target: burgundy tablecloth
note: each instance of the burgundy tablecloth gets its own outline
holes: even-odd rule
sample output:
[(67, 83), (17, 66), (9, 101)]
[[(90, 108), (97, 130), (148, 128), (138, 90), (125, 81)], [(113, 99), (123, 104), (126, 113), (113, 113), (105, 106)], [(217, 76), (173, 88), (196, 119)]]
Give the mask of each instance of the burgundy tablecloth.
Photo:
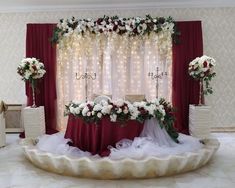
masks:
[(119, 141), (124, 138), (133, 140), (135, 137), (139, 136), (143, 128), (143, 124), (133, 120), (128, 121), (122, 126), (117, 122), (110, 122), (109, 118), (103, 118), (98, 124), (92, 123), (89, 124), (84, 122), (81, 118), (78, 118), (72, 115), (70, 115), (68, 120), (67, 129), (65, 134), (65, 138), (69, 138), (73, 141), (73, 145), (84, 151), (88, 151), (93, 154), (98, 154), (102, 156), (108, 156), (110, 152), (107, 148), (109, 145), (114, 146)]

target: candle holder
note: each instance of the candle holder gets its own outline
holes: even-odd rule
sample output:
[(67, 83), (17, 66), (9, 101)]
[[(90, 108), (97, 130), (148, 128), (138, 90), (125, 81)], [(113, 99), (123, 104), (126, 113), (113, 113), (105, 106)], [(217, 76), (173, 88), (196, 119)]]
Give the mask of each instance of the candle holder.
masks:
[(87, 92), (88, 88), (88, 80), (95, 80), (96, 78), (96, 73), (90, 73), (90, 74), (87, 72), (83, 73), (85, 74), (80, 75), (79, 76), (77, 72), (76, 75), (76, 79), (78, 80), (85, 79), (85, 89), (86, 101), (87, 103), (88, 95), (88, 90)]
[(163, 79), (161, 78), (165, 75), (167, 75), (167, 72), (160, 72), (159, 74), (159, 67), (156, 68), (156, 73), (150, 72), (149, 71), (148, 75), (152, 80), (156, 80), (156, 96), (158, 99), (158, 94), (159, 90), (158, 92), (159, 88), (159, 79)]

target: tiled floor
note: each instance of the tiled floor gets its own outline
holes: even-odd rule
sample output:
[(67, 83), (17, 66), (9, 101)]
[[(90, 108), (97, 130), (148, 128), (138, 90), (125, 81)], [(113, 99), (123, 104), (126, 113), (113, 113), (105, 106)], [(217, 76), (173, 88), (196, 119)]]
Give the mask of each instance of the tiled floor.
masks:
[(43, 187), (56, 188), (68, 187), (95, 188), (111, 188), (113, 187), (118, 188), (123, 187), (132, 188), (147, 187), (156, 188), (154, 187), (165, 188), (167, 187), (172, 188), (235, 188), (235, 133), (213, 133), (213, 137), (217, 137), (221, 144), (220, 148), (210, 163), (204, 167), (195, 171), (184, 174), (168, 177), (144, 180), (123, 180), (109, 181), (84, 179), (62, 176), (46, 172), (35, 167), (26, 160), (20, 147), (18, 144), (18, 139), (16, 135), (7, 135), (7, 147), (0, 149), (0, 188), (10, 187), (35, 188)]

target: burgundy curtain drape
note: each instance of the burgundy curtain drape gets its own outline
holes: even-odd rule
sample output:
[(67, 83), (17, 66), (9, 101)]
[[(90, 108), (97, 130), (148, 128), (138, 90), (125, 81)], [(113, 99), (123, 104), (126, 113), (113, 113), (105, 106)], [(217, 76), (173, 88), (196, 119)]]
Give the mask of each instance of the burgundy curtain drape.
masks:
[(172, 98), (173, 106), (176, 107), (176, 121), (175, 126), (179, 132), (183, 133), (188, 134), (189, 112), (189, 104), (198, 104), (199, 96), (199, 83), (191, 78), (188, 74), (188, 64), (195, 58), (199, 56), (203, 55), (203, 43), (202, 32), (201, 21), (185, 21), (181, 22), (177, 22), (177, 26), (181, 34), (179, 37), (180, 44), (173, 44), (173, 75)]
[[(52, 45), (50, 39), (53, 33), (53, 30), (56, 26), (56, 24), (27, 24), (26, 47), (26, 57), (34, 57), (38, 59), (44, 63), (46, 71), (44, 78), (38, 81), (36, 87), (37, 88), (35, 97), (37, 106), (44, 106), (45, 108), (46, 134), (51, 134), (56, 132), (56, 47)], [(32, 91), (28, 83), (26, 85), (27, 105), (32, 105)]]

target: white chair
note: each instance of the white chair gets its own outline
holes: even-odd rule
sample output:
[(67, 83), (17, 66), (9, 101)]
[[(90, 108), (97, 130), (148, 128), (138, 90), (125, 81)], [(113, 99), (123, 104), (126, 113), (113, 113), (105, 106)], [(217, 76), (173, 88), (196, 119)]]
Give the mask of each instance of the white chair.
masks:
[(6, 111), (7, 107), (3, 101), (1, 101), (0, 104), (0, 147), (1, 147), (5, 146), (6, 142), (5, 126), (5, 122), (4, 111)]
[(105, 95), (100, 95), (102, 96), (97, 96), (94, 100), (95, 103), (100, 103), (102, 101), (107, 101), (107, 102), (111, 100), (111, 98)]
[(129, 101), (131, 103), (143, 101), (145, 100), (145, 95), (133, 95), (129, 94), (125, 96), (125, 100)]

